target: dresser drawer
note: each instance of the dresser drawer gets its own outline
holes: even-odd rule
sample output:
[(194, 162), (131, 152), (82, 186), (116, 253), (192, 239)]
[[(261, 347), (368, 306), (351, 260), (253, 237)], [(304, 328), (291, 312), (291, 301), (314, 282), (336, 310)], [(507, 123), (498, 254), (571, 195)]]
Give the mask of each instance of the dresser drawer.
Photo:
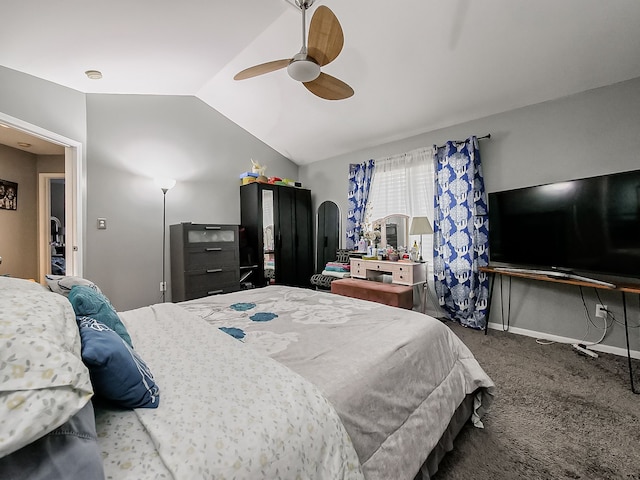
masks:
[(350, 275), (353, 277), (366, 278), (366, 270), (364, 261), (351, 259), (350, 262)]
[(210, 289), (196, 290), (192, 291), (188, 291), (185, 296), (185, 300), (190, 300), (218, 294), (235, 292), (240, 290), (240, 286), (241, 285), (237, 284), (222, 286)]
[(190, 247), (202, 245), (218, 246), (231, 245), (237, 244), (237, 236), (238, 228), (234, 225), (217, 225), (195, 224), (186, 224), (184, 230), (184, 243), (186, 247)]
[(238, 265), (237, 249), (233, 246), (225, 245), (220, 246), (210, 245), (205, 246), (191, 247), (185, 249), (185, 271), (200, 270), (215, 266)]
[(186, 281), (186, 292), (215, 290), (228, 285), (239, 284), (239, 271), (237, 267), (231, 266), (226, 267), (222, 266), (203, 270), (196, 270), (185, 273)]
[(400, 263), (393, 266), (392, 277), (392, 282), (398, 284), (411, 285), (414, 283), (413, 276), (413, 266)]

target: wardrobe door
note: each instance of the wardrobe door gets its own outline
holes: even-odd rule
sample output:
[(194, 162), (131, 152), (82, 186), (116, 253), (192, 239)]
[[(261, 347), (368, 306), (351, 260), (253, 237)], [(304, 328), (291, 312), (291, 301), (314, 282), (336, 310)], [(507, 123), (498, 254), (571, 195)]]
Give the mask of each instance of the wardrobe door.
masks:
[(295, 195), (296, 189), (289, 187), (277, 187), (276, 228), (276, 253), (275, 258), (276, 278), (276, 283), (280, 284), (293, 286), (297, 285), (296, 238), (296, 202)]
[(313, 256), (312, 217), (311, 194), (309, 190), (295, 189), (295, 229), (296, 235), (294, 244), (296, 261), (296, 283), (298, 286), (309, 287), (311, 277), (314, 273)]
[(325, 201), (318, 207), (318, 215), (316, 241), (317, 260), (316, 267), (316, 272), (321, 273), (327, 263), (336, 260), (336, 253), (339, 246), (339, 210), (337, 205), (331, 201)]
[[(274, 211), (275, 197), (272, 190), (266, 188), (261, 184), (253, 183), (240, 187), (241, 207), (241, 224), (245, 231), (246, 248), (252, 253), (251, 262), (256, 265), (252, 275), (252, 283), (257, 287), (265, 286), (271, 277), (273, 263), (265, 260), (273, 250), (273, 242), (268, 234), (274, 231), (273, 219), (269, 225), (269, 213)], [(267, 214), (267, 225), (264, 224), (265, 210)]]

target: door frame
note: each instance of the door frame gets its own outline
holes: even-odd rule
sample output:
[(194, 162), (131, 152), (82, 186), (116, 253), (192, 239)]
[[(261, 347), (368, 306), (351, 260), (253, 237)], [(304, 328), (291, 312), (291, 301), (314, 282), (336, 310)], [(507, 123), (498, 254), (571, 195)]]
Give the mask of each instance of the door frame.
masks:
[[(65, 147), (65, 243), (66, 275), (83, 276), (84, 236), (84, 224), (83, 220), (85, 203), (86, 181), (83, 159), (83, 146), (80, 142), (0, 112), (0, 122), (18, 130), (52, 143)], [(38, 270), (40, 274), (43, 270), (41, 255), (38, 252)], [(38, 217), (38, 239), (41, 238), (41, 221)], [(44, 277), (41, 273), (39, 281), (44, 283)]]
[[(51, 179), (65, 179), (65, 191), (66, 189), (66, 177), (65, 173), (38, 173), (38, 241), (39, 259), (38, 263), (39, 273), (38, 277), (40, 282), (44, 282), (46, 273), (50, 273), (51, 257), (51, 251), (49, 243), (51, 236), (50, 232), (51, 228), (50, 224), (51, 214)], [(62, 221), (65, 232), (67, 219), (66, 208), (66, 199), (65, 202), (65, 217)], [(66, 239), (65, 241), (65, 251), (66, 249)]]

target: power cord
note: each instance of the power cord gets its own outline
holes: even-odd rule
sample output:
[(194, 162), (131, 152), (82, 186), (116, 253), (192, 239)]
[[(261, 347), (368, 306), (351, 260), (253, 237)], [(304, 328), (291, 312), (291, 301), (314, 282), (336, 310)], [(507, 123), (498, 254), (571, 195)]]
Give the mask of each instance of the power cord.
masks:
[[(564, 343), (572, 345), (577, 350), (591, 356), (596, 357), (599, 355), (587, 347), (596, 345), (602, 342), (608, 333), (608, 330), (615, 320), (613, 313), (608, 310), (605, 310), (604, 324), (603, 327), (597, 326), (592, 320), (589, 314), (588, 308), (585, 301), (583, 287), (579, 287), (584, 310), (585, 321), (587, 329), (584, 335), (580, 341), (575, 343), (559, 342), (536, 338), (536, 343), (543, 345), (550, 345), (556, 343)], [(597, 341), (585, 342), (585, 339), (589, 336), (592, 326), (598, 330), (602, 327), (602, 335)], [(594, 288), (594, 290), (599, 301), (602, 305), (602, 302), (599, 296), (598, 290)], [(611, 317), (612, 321), (609, 325), (609, 317)]]
[[(624, 322), (622, 322), (616, 319), (614, 313), (608, 310), (603, 310), (605, 311), (607, 315), (611, 317), (612, 321), (619, 325), (624, 326)], [(595, 291), (597, 297), (600, 304), (604, 304), (603, 303), (599, 295), (598, 289), (595, 289), (596, 293)], [(628, 328), (640, 328), (640, 323), (637, 325), (628, 325)], [(640, 296), (638, 296), (639, 304), (638, 308), (640, 311)]]

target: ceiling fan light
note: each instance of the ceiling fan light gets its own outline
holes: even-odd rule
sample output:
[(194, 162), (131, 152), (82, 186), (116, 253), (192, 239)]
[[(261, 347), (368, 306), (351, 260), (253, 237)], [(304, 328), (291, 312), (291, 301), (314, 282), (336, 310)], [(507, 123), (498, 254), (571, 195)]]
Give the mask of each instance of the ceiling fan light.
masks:
[(288, 74), (294, 79), (301, 82), (309, 82), (316, 79), (320, 74), (320, 66), (312, 60), (306, 59), (301, 60), (293, 60), (287, 68)]

